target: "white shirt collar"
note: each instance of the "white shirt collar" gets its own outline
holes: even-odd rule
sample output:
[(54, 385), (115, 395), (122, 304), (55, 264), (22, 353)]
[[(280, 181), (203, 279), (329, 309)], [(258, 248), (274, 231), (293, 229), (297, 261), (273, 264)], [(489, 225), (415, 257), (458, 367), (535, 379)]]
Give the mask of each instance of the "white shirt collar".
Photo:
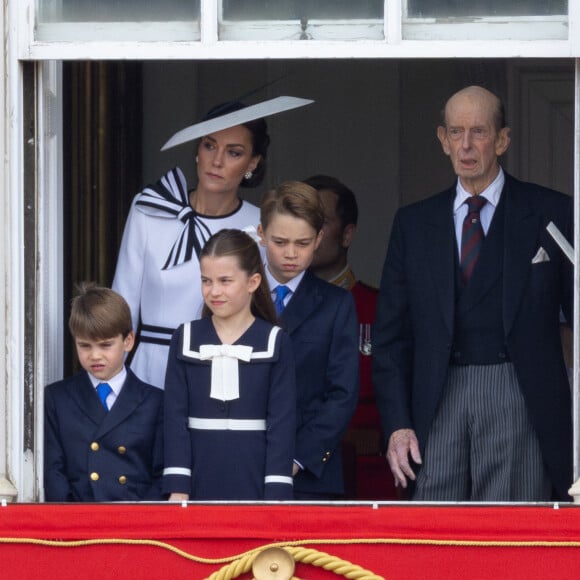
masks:
[(110, 385), (113, 392), (118, 396), (125, 382), (127, 375), (127, 371), (125, 366), (123, 366), (120, 372), (110, 379), (106, 381), (101, 380), (95, 377), (91, 373), (87, 373), (92, 384), (95, 389), (101, 383), (105, 382)]
[[(498, 174), (494, 180), (484, 191), (479, 194), (487, 199), (487, 200), (494, 208), (498, 205), (505, 182), (505, 175), (500, 165)], [(456, 196), (454, 202), (453, 210), (455, 214), (462, 205), (472, 194), (466, 191), (462, 185), (460, 180), (458, 177), (456, 189)]]
[(303, 271), (299, 274), (290, 280), (284, 283), (279, 282), (275, 279), (271, 273), (266, 262), (265, 267), (265, 271), (268, 282), (271, 292), (274, 292), (274, 289), (279, 285), (283, 285), (287, 286), (290, 290), (292, 294), (294, 294), (303, 277), (304, 277), (305, 271)]

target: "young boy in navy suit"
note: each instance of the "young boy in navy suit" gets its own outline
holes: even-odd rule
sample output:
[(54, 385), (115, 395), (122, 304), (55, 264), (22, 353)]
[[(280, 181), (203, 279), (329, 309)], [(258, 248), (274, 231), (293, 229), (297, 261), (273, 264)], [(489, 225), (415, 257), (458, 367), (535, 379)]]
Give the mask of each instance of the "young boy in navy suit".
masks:
[(308, 270), (323, 234), (324, 212), (318, 193), (314, 188), (301, 182), (285, 182), (266, 194), (261, 205), (261, 224), (257, 229), (266, 252), (267, 264), (266, 273), (281, 325), (291, 337), (295, 358), (297, 398), (297, 426), (294, 468), (294, 499), (331, 499), (343, 497), (344, 485), (340, 443), (357, 405), (359, 382), (358, 326), (353, 296), (348, 292), (316, 277)]
[(84, 370), (72, 377), (49, 385), (45, 390), (45, 410), (44, 485), (46, 502), (85, 501), (89, 502), (108, 501), (160, 500), (163, 463), (162, 391), (139, 380), (124, 364), (124, 356), (133, 348), (134, 338), (129, 307), (123, 298), (112, 290), (91, 284), (82, 284), (78, 295), (73, 299), (69, 328), (74, 339), (79, 361)]

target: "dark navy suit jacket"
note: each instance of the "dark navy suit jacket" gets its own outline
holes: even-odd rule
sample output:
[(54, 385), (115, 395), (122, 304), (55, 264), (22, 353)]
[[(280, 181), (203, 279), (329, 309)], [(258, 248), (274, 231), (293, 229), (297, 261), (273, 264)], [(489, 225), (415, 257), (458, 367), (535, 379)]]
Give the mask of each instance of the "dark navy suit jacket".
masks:
[(321, 494), (343, 494), (344, 490), (340, 444), (342, 436), (348, 425), (356, 407), (359, 387), (359, 376), (358, 325), (353, 297), (350, 293), (318, 278), (307, 270), (303, 278), (282, 314), (281, 324), (291, 337), (295, 357), (297, 398), (297, 432), (295, 457), (305, 469), (297, 474), (294, 480), (294, 491)]
[(141, 381), (128, 368), (126, 381), (109, 413), (105, 411), (85, 370), (75, 376), (49, 385), (45, 390), (45, 412), (44, 483), (46, 500), (58, 502), (73, 501), (109, 501), (160, 500), (163, 463), (163, 407), (163, 391)]
[[(455, 257), (457, 249), (453, 219), (453, 202), (456, 191), (455, 186), (439, 194), (401, 209), (395, 217), (383, 273), (373, 340), (374, 383), (386, 438), (394, 431), (403, 428), (415, 429), (422, 452), (446, 381), (453, 340), (455, 303)], [(546, 467), (558, 497), (565, 498), (572, 479), (572, 441), (570, 388), (563, 358), (559, 329), (560, 309), (571, 322), (573, 277), (572, 266), (545, 228), (551, 220), (570, 240), (572, 232), (572, 198), (534, 184), (521, 182), (507, 175), (502, 197), (504, 204), (503, 295), (503, 327), (506, 345), (536, 433), (538, 437)], [(479, 295), (469, 297), (474, 306), (498, 278), (487, 278), (477, 285)], [(532, 262), (541, 247), (546, 251), (549, 259), (536, 263)]]

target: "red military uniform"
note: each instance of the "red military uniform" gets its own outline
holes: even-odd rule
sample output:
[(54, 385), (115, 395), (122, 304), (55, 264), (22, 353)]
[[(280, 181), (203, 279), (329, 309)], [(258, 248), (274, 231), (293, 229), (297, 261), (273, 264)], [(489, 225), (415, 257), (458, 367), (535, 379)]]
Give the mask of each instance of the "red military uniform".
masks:
[(361, 282), (356, 280), (351, 269), (347, 268), (344, 272), (331, 282), (349, 290), (354, 297), (359, 325), (360, 375), (360, 385), (359, 398), (356, 410), (344, 438), (343, 449), (345, 468), (345, 478), (346, 494), (349, 499), (368, 500), (395, 500), (400, 498), (394, 485), (394, 481), (382, 449), (382, 435), (378, 410), (376, 404), (371, 372), (372, 346), (370, 327), (375, 319), (378, 290)]

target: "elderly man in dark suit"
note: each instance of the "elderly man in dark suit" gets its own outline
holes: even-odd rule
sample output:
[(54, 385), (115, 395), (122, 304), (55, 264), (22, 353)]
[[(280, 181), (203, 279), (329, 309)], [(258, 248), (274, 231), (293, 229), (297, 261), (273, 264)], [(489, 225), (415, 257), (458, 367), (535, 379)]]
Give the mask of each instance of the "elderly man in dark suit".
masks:
[(566, 195), (508, 176), (497, 161), (511, 143), (500, 100), (486, 89), (472, 85), (453, 95), (446, 104), (443, 123), (437, 135), (458, 177), (456, 184), (440, 194), (401, 209), (395, 218), (382, 277), (374, 339), (374, 382), (387, 441), (387, 459), (399, 486), (414, 482), (413, 499), (440, 501), (532, 501), (569, 498), (566, 492), (572, 479), (571, 395), (560, 343), (559, 322), (561, 312), (571, 321), (573, 268), (545, 228), (552, 221), (569, 239), (572, 231), (572, 199)]

